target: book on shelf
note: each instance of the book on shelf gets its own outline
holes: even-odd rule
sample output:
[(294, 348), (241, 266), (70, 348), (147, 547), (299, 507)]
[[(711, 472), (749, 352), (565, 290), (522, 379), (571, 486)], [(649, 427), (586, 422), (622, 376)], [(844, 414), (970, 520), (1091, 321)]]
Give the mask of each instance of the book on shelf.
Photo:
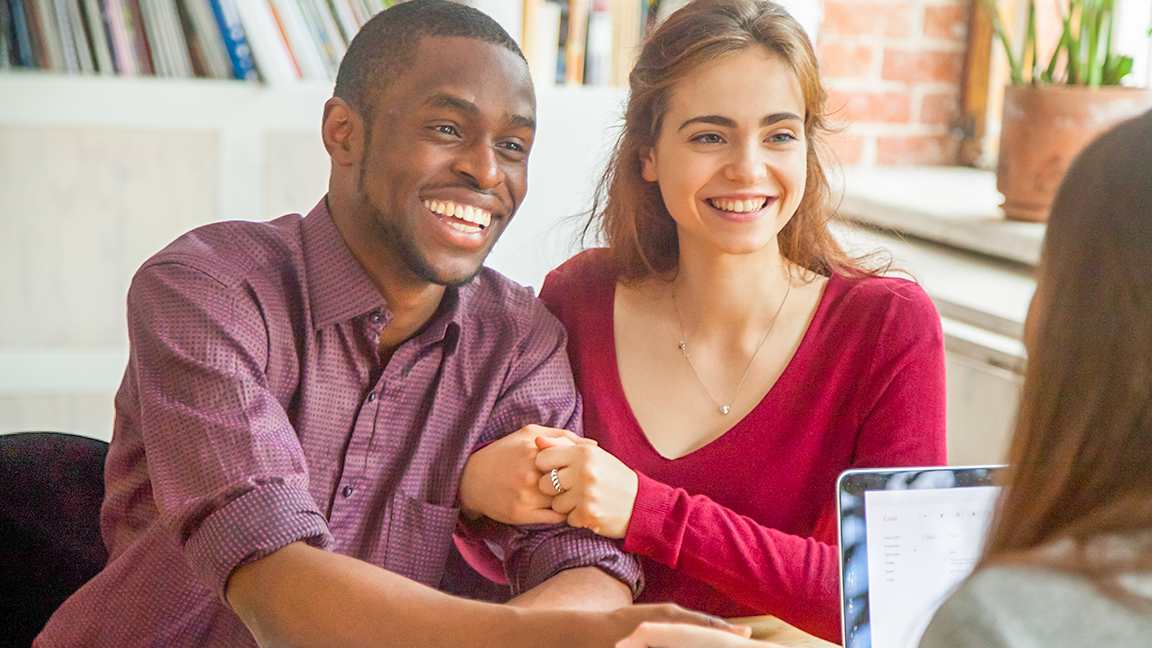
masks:
[(565, 66), (564, 82), (568, 84), (582, 84), (584, 80), (584, 71), (587, 31), (590, 4), (589, 0), (568, 0), (568, 5), (564, 54)]
[(134, 76), (140, 73), (141, 67), (137, 60), (136, 32), (131, 23), (131, 14), (126, 4), (127, 0), (101, 0), (106, 23), (106, 32), (110, 41), (110, 47), (113, 57), (114, 66), (117, 73), (124, 76)]
[(59, 29), (55, 11), (54, 0), (36, 0), (26, 3), (26, 8), (30, 10), (39, 38), (41, 66), (45, 69), (55, 71), (68, 71), (64, 48)]
[(613, 50), (613, 16), (610, 10), (610, 0), (592, 0), (590, 10), (587, 17), (586, 30), (587, 34), (584, 59), (584, 83), (590, 85), (606, 85), (611, 83)]
[(228, 54), (222, 31), (218, 26), (211, 6), (208, 0), (181, 0), (177, 5), (195, 76), (220, 79), (232, 78), (233, 70)]
[(115, 72), (110, 43), (106, 29), (106, 21), (104, 13), (101, 8), (99, 0), (84, 0), (79, 7), (83, 13), (96, 70), (101, 74), (109, 75)]
[(139, 74), (148, 75), (155, 75), (155, 63), (153, 55), (149, 48), (147, 39), (146, 28), (140, 4), (141, 0), (121, 0), (123, 10), (123, 16), (130, 39), (131, 47), (131, 56)]
[(33, 56), (32, 44), (26, 16), (23, 5), (17, 0), (5, 0), (5, 4), (0, 7), (5, 10), (6, 24), (11, 37), (9, 48), (3, 51), (9, 53), (8, 61), (11, 67), (32, 67), (36, 66), (36, 60)]
[(627, 85), (630, 72), (655, 4), (652, 0), (524, 0), (523, 37), (521, 45), (537, 86), (556, 84)]
[[(0, 0), (0, 69), (31, 68), (63, 73), (186, 78), (196, 77), (288, 83), (304, 80), (333, 81), (350, 40), (368, 19), (391, 4), (394, 0)], [(484, 10), (505, 27), (522, 48), (537, 85), (624, 83), (655, 0), (457, 0)]]
[(232, 66), (233, 78), (244, 80), (257, 80), (258, 76), (251, 50), (235, 4), (235, 0), (210, 0), (213, 13)]
[(540, 0), (524, 0), (523, 31), (521, 47), (529, 66), (530, 72), (537, 86), (549, 86), (556, 84), (560, 59), (560, 42), (563, 8), (559, 2)]
[(250, 2), (242, 0), (236, 3), (240, 19), (252, 51), (260, 75), (267, 83), (286, 83), (300, 78), (300, 71), (284, 37), (283, 32), (270, 4), (266, 2)]

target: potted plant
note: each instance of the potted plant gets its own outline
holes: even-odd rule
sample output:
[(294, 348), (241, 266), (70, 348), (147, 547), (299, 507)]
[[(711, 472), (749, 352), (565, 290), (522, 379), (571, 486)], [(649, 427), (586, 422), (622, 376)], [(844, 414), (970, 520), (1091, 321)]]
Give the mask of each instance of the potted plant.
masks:
[(982, 0), (992, 20), (994, 32), (1007, 54), (1012, 82), (1005, 90), (996, 188), (1005, 196), (1003, 208), (1008, 219), (1045, 222), (1055, 192), (1072, 159), (1091, 140), (1120, 121), (1152, 108), (1152, 90), (1124, 87), (1119, 82), (1132, 70), (1132, 58), (1114, 53), (1115, 0), (1058, 0), (1063, 30), (1054, 52), (1043, 67), (1036, 30), (1036, 0), (1027, 0), (1027, 21), (1022, 47), (1014, 49), (994, 0)]

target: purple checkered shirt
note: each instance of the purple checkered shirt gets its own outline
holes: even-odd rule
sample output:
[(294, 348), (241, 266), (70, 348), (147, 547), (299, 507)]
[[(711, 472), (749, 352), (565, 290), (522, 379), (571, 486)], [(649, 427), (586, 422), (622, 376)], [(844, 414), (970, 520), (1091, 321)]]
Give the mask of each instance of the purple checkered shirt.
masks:
[[(532, 423), (578, 430), (581, 410), (568, 365), (563, 329), (530, 292), (486, 268), (466, 287), (448, 290), (438, 312), (419, 334), (398, 348), (384, 367), (377, 353), (378, 338), (392, 317), (378, 291), (349, 252), (322, 200), (307, 217), (292, 214), (268, 223), (231, 222), (209, 225), (186, 234), (144, 264), (134, 279), (127, 299), (131, 355), (116, 402), (115, 430), (106, 466), (107, 494), (102, 513), (103, 535), (111, 553), (108, 567), (61, 606), (37, 641), (37, 647), (255, 646), (252, 636), (222, 598), (228, 578), (236, 567), (298, 540), (370, 562), (433, 587), (440, 582), (459, 512), (456, 506), (457, 481), (471, 449)], [(614, 542), (563, 525), (520, 529), (490, 524), (514, 591), (524, 591), (566, 568), (596, 565), (637, 589), (639, 568)]]

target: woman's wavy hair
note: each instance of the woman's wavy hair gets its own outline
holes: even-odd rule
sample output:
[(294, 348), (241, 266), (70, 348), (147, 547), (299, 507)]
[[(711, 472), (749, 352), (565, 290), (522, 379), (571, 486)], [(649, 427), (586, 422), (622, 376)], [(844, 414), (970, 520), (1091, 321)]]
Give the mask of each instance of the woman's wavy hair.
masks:
[(678, 83), (703, 64), (759, 46), (791, 67), (799, 80), (805, 104), (804, 126), (807, 143), (807, 176), (804, 194), (795, 214), (778, 235), (781, 254), (792, 263), (820, 275), (841, 274), (857, 277), (878, 274), (879, 270), (864, 270), (862, 259), (848, 256), (827, 227), (834, 216), (830, 186), (820, 159), (825, 137), (830, 131), (827, 113), (827, 93), (820, 80), (817, 61), (809, 40), (800, 24), (780, 5), (764, 0), (694, 0), (671, 15), (646, 39), (630, 77), (630, 91), (623, 128), (596, 193), (591, 216), (583, 231), (598, 234), (609, 246), (620, 277), (627, 281), (674, 271), (678, 263), (678, 243), (676, 225), (665, 206), (658, 184), (642, 178), (642, 159), (656, 144), (672, 93)]
[[(1033, 555), (1032, 550), (1064, 540), (1077, 549), (1049, 565), (1087, 575), (1107, 592), (1122, 594), (1117, 577), (1127, 571), (1152, 569), (1152, 181), (1152, 116), (1152, 111), (1118, 126), (1093, 142), (1078, 156), (1067, 172), (1050, 212), (1037, 289), (1025, 331), (1028, 365), (1003, 489), (981, 565)], [(1121, 553), (1106, 550), (1108, 536), (1125, 536), (1138, 541)], [(1152, 599), (1144, 599), (1142, 607), (1152, 611)]]

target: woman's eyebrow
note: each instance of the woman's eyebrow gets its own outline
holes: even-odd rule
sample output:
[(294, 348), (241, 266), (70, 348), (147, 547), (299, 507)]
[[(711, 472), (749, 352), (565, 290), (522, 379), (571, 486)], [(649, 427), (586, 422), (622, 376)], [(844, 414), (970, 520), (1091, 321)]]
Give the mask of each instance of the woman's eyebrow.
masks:
[[(737, 123), (732, 119), (718, 115), (704, 115), (686, 120), (679, 128), (677, 132), (681, 131), (694, 123), (699, 123), (710, 124), (730, 128), (736, 128)], [(800, 117), (793, 113), (785, 111), (786, 112), (779, 112), (764, 116), (760, 121), (760, 127), (765, 127), (770, 126), (778, 122), (790, 120), (803, 121)]]

